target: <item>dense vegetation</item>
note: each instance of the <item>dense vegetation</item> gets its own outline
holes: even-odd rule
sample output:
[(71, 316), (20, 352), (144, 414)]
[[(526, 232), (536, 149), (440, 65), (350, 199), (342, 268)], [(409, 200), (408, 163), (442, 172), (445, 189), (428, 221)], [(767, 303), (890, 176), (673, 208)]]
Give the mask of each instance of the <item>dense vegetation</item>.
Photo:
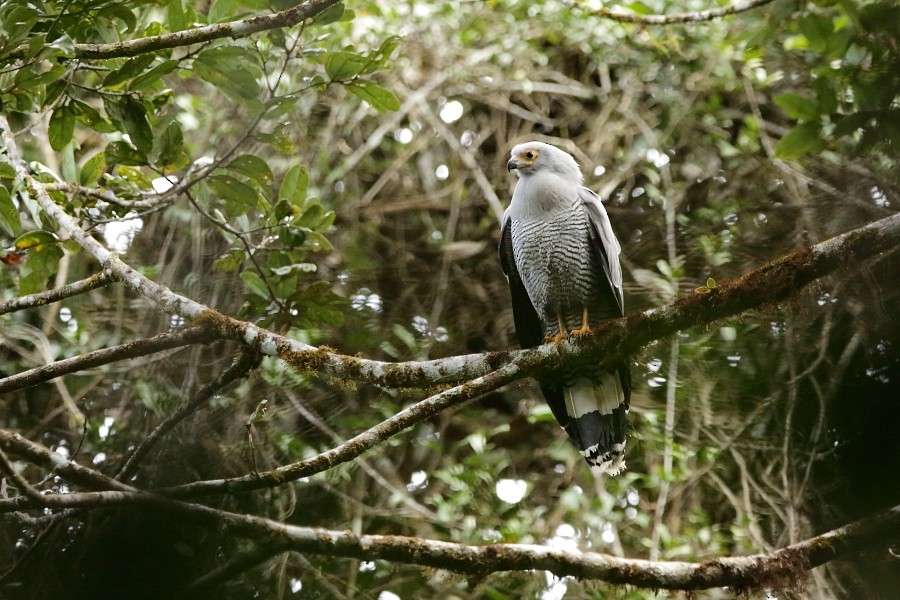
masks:
[[(224, 313), (312, 345), (384, 361), (420, 360), (516, 347), (508, 295), (496, 255), (498, 220), (515, 181), (504, 169), (510, 147), (529, 138), (556, 143), (577, 157), (590, 187), (602, 195), (623, 248), (627, 311), (650, 308), (741, 274), (767, 260), (894, 213), (900, 201), (896, 148), (900, 140), (900, 8), (893, 1), (775, 1), (725, 18), (660, 26), (618, 22), (590, 2), (496, 0), (483, 2), (307, 2), (316, 16), (242, 35), (117, 52), (111, 45), (275, 12), (290, 3), (226, 0), (211, 3), (5, 0), (0, 6), (0, 109), (33, 176), (82, 228), (151, 280)], [(535, 385), (521, 380), (404, 431), (353, 461), (285, 486), (201, 498), (208, 506), (331, 530), (402, 535), (472, 544), (525, 543), (659, 560), (689, 560), (767, 552), (900, 503), (900, 343), (898, 254), (894, 251), (819, 280), (790, 299), (657, 342), (635, 357), (628, 469), (617, 478), (595, 479), (559, 430)], [(83, 367), (64, 377), (2, 389), (0, 426), (112, 477), (156, 427), (193, 399), (193, 409), (121, 479), (142, 489), (259, 473), (317, 455), (436, 391), (385, 387), (302, 371), (268, 356), (204, 399), (200, 393), (242, 354), (239, 341), (215, 340)], [(658, 592), (532, 572), (466, 577), (404, 564), (288, 551), (147, 506), (18, 512), (6, 478), (0, 545), (3, 597), (165, 597), (226, 563), (229, 570), (208, 597), (394, 598), (658, 597)], [(0, 313), (0, 377), (182, 328), (192, 323), (123, 285), (112, 284), (44, 306)], [(102, 266), (49, 217), (3, 147), (0, 157), (0, 303), (86, 278)], [(895, 554), (880, 546), (792, 581), (772, 581), (777, 597), (889, 597), (900, 584)], [(68, 493), (74, 484), (1, 444), (21, 475), (40, 490)], [(649, 0), (626, 5), (637, 16), (704, 10), (704, 3)]]

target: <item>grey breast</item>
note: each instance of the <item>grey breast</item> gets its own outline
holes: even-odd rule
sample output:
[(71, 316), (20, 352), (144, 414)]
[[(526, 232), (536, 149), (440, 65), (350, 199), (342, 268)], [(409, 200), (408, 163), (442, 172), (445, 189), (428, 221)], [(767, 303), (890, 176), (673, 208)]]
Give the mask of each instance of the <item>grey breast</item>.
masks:
[(559, 331), (556, 316), (561, 312), (569, 329), (580, 327), (584, 302), (589, 304), (596, 287), (597, 266), (589, 249), (589, 224), (584, 210), (576, 204), (570, 208), (556, 212), (541, 219), (525, 221), (514, 220), (511, 224), (512, 245), (517, 268), (531, 300), (544, 325), (546, 335), (554, 335)]

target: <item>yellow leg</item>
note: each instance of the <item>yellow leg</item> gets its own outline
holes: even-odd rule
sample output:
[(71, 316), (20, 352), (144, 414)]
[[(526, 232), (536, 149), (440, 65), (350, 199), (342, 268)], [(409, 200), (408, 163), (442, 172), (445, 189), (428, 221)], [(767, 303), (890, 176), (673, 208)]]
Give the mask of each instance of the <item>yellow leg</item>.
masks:
[(587, 306), (583, 307), (582, 324), (581, 328), (571, 331), (575, 335), (581, 335), (588, 334), (590, 331), (588, 311)]
[(544, 338), (544, 343), (559, 343), (567, 338), (567, 329), (564, 321), (561, 314), (560, 316), (558, 313), (557, 318), (559, 330), (555, 336), (548, 336)]

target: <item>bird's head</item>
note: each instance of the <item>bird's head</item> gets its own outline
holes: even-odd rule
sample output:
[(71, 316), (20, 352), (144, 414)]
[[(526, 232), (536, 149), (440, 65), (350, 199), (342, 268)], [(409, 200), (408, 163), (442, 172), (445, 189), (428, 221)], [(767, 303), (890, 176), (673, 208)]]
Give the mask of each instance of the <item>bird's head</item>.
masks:
[(508, 171), (516, 170), (518, 177), (523, 178), (544, 170), (566, 178), (574, 178), (579, 184), (584, 180), (580, 169), (574, 158), (566, 152), (546, 143), (533, 141), (516, 145), (511, 152), (511, 157), (507, 163)]

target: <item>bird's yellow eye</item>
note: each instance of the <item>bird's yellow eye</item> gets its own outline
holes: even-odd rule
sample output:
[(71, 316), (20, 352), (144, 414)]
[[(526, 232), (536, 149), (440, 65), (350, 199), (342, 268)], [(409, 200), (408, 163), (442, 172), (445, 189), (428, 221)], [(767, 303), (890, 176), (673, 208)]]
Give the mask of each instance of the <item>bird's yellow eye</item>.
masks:
[(526, 151), (524, 155), (527, 159), (531, 160), (535, 158), (536, 155), (535, 152), (531, 151)]

